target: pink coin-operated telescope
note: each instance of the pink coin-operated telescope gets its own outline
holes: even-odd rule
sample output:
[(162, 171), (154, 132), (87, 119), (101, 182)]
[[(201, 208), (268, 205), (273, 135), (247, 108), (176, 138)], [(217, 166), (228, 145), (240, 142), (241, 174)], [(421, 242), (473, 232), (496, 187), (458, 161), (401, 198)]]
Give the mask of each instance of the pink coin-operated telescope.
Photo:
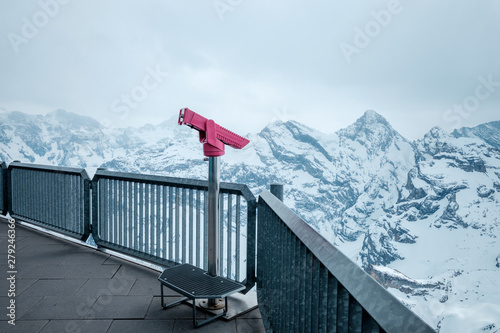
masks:
[(225, 144), (236, 149), (241, 149), (247, 145), (250, 141), (243, 137), (236, 134), (217, 124), (212, 120), (204, 117), (187, 108), (180, 109), (178, 124), (180, 125), (184, 124), (199, 131), (199, 139), (202, 144), (203, 142), (204, 155), (207, 157), (216, 157), (224, 155), (225, 151)]
[[(199, 140), (203, 145), (204, 155), (209, 158), (208, 205), (208, 274), (212, 276), (217, 276), (219, 272), (219, 257), (220, 253), (219, 242), (219, 232), (220, 228), (219, 217), (220, 166), (220, 156), (225, 154), (225, 144), (236, 149), (241, 149), (247, 145), (250, 141), (243, 137), (236, 134), (217, 124), (212, 120), (204, 117), (187, 108), (180, 109), (178, 125), (186, 125), (199, 131)], [(219, 309), (225, 307), (222, 299), (208, 299), (207, 306), (210, 309)]]

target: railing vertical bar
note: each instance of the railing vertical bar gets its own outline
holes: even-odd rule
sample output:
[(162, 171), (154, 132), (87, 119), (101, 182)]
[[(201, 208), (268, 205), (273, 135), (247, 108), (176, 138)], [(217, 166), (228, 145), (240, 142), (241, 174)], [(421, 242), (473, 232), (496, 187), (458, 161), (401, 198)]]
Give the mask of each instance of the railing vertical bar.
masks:
[(232, 239), (233, 234), (232, 231), (233, 228), (232, 223), (232, 210), (233, 212), (232, 205), (232, 194), (228, 194), (228, 198), (227, 219), (227, 243), (226, 241), (227, 249), (227, 277), (231, 279), (233, 279), (232, 272), (232, 262), (233, 258)]
[[(45, 192), (46, 184), (46, 180), (44, 176), (45, 172), (41, 171), (38, 171), (37, 174), (37, 194), (38, 208), (37, 212), (38, 218), (39, 220), (44, 222), (51, 223), (50, 219), (46, 219), (44, 212), (44, 198), (46, 194)], [(75, 199), (74, 195), (72, 195), (68, 197), (67, 198), (73, 201)]]
[(98, 221), (99, 227), (99, 232), (98, 234), (101, 239), (106, 240), (108, 239), (108, 203), (109, 199), (108, 188), (108, 180), (103, 178), (99, 179), (99, 190), (102, 191), (99, 196), (99, 200), (101, 201), (100, 208), (101, 209), (100, 220)]
[(298, 275), (300, 274), (299, 269), (300, 271), (300, 244), (296, 237), (292, 232), (291, 239), (291, 248), (294, 252), (290, 255), (292, 263), (291, 267), (292, 267), (290, 283), (291, 283), (293, 287), (293, 291), (292, 300), (290, 301), (291, 315), (291, 325), (294, 331), (298, 332), (300, 314), (298, 293), (300, 293), (300, 278)]
[(25, 179), (24, 185), (23, 192), (19, 193), (20, 195), (20, 200), (24, 202), (24, 206), (21, 213), (24, 216), (29, 217), (32, 212), (31, 213), (32, 203), (32, 195), (31, 190), (32, 190), (31, 186), (32, 182), (31, 176), (32, 178), (31, 170), (23, 170), (24, 176), (24, 181)]
[(38, 213), (40, 217), (38, 218), (42, 221), (48, 221), (45, 214), (45, 208), (44, 206), (46, 194), (46, 180), (44, 176), (44, 172), (43, 171), (39, 173), (40, 188), (43, 189), (39, 194), (38, 200), (40, 203), (39, 209)]
[(196, 266), (200, 268), (201, 262), (201, 253), (202, 251), (200, 229), (201, 220), (200, 222), (201, 214), (200, 201), (201, 199), (200, 190), (197, 190), (196, 193)]
[(339, 333), (348, 333), (349, 315), (349, 293), (339, 282), (338, 287), (338, 310), (337, 325)]
[(204, 191), (204, 212), (203, 217), (204, 215), (203, 221), (204, 219), (203, 230), (204, 243), (203, 250), (203, 269), (207, 270), (208, 268), (208, 191)]
[(150, 249), (150, 216), (151, 212), (150, 207), (150, 189), (151, 185), (147, 183), (145, 185), (144, 183), (145, 191), (144, 189), (145, 204), (144, 221), (142, 222), (144, 226), (145, 234), (143, 241), (144, 245), (143, 252), (148, 253), (149, 253)]
[(162, 196), (162, 205), (163, 209), (162, 212), (163, 216), (162, 214), (163, 238), (163, 253), (162, 258), (167, 259), (168, 259), (167, 252), (167, 238), (168, 234), (167, 233), (168, 229), (170, 229), (167, 217), (168, 204), (167, 197), (167, 186), (162, 186), (163, 195)]
[(196, 246), (195, 246), (193, 238), (194, 234), (193, 215), (193, 208), (194, 204), (193, 199), (194, 201), (193, 194), (193, 189), (189, 189), (189, 240), (187, 248), (188, 248), (189, 256), (189, 263), (192, 264), (194, 263), (193, 258), (193, 253)]
[(219, 276), (225, 276), (224, 271), (224, 253), (224, 228), (226, 225), (224, 217), (225, 217), (225, 212), (224, 208), (225, 204), (224, 197), (225, 197), (223, 193), (219, 193), (219, 203), (220, 207), (219, 212), (219, 264), (220, 262), (219, 269)]
[(138, 231), (138, 251), (143, 252), (144, 246), (144, 241), (143, 239), (145, 231), (144, 228), (144, 213), (145, 209), (144, 202), (144, 185), (146, 185), (142, 183), (138, 183), (139, 187), (139, 210)]
[[(65, 230), (70, 231), (74, 231), (74, 206), (75, 196), (76, 192), (72, 192), (73, 188), (73, 175), (64, 175), (64, 193), (63, 193), (65, 200), (64, 204), (66, 211), (66, 217)], [(43, 181), (41, 178), (41, 173), (37, 171), (38, 185), (38, 195), (42, 194), (40, 191)], [(39, 203), (39, 209), (38, 213), (42, 221), (45, 221), (42, 216), (40, 216), (41, 205), (41, 201), (37, 200)]]
[[(58, 184), (58, 189), (57, 193), (56, 202), (60, 202), (58, 201), (61, 200), (62, 195), (60, 194), (64, 193), (63, 179), (63, 175), (59, 174), (60, 173), (55, 173), (55, 176), (57, 180)], [(55, 205), (59, 208), (57, 209), (58, 213), (58, 224), (57, 226), (62, 229), (64, 226), (64, 222), (65, 218), (64, 211), (65, 205)], [(31, 209), (32, 208), (34, 207), (33, 203), (34, 199), (34, 197), (32, 189), (30, 189), (31, 195), (30, 201), (31, 205)], [(33, 170), (29, 173), (31, 173), (31, 186), (35, 180), (35, 175), (34, 175), (36, 171)], [(34, 213), (32, 212), (29, 214), (31, 215)]]
[(157, 191), (157, 185), (155, 184), (151, 184), (150, 195), (150, 217), (148, 225), (149, 225), (150, 231), (150, 238), (149, 236), (150, 247), (147, 253), (153, 256), (156, 250), (156, 233), (157, 231), (155, 227), (156, 219), (156, 207), (155, 207)]
[(180, 241), (180, 194), (180, 189), (176, 187), (175, 190), (175, 262), (179, 263), (180, 261), (180, 255), (179, 251)]
[(349, 295), (349, 325), (348, 323), (349, 328), (348, 332), (351, 333), (362, 333), (362, 312), (363, 312), (362, 308), (358, 302), (351, 296), (353, 295)]
[(312, 277), (311, 300), (311, 332), (314, 333), (318, 332), (319, 326), (319, 311), (320, 311), (319, 307), (320, 285), (319, 286), (320, 262), (316, 257), (312, 256), (312, 262), (311, 273)]
[(277, 245), (275, 247), (277, 251), (277, 261), (275, 265), (276, 269), (279, 273), (276, 277), (276, 289), (278, 292), (277, 299), (278, 305), (277, 310), (275, 315), (278, 323), (279, 323), (277, 329), (280, 333), (284, 331), (284, 321), (285, 319), (283, 315), (284, 311), (284, 297), (283, 292), (284, 288), (282, 275), (284, 270), (283, 263), (284, 258), (283, 243), (284, 233), (286, 228), (279, 220), (277, 216), (275, 216), (275, 224), (278, 228), (277, 239), (275, 243), (273, 243)]
[(173, 188), (169, 186), (169, 199), (168, 197), (169, 203), (169, 219), (168, 217), (169, 225), (169, 259), (174, 262), (173, 244), (174, 238), (174, 215), (173, 210), (174, 206), (173, 199)]
[[(75, 196), (74, 217), (74, 230), (80, 234), (84, 234), (84, 220), (81, 214), (81, 209), (84, 208), (84, 203), (85, 201), (82, 194), (83, 194), (84, 186), (79, 184), (84, 181), (81, 176), (73, 176), (74, 184), (74, 190), (76, 194)], [(90, 196), (90, 190), (89, 193)]]
[(365, 333), (380, 333), (381, 331), (379, 326), (376, 322), (367, 312), (363, 310), (362, 318), (362, 332)]
[(131, 206), (131, 203), (129, 199), (130, 190), (129, 185), (130, 184), (128, 181), (124, 181), (124, 199), (123, 197), (124, 203), (123, 211), (124, 217), (124, 247), (128, 249), (130, 248), (130, 242), (129, 244), (130, 236), (130, 214), (129, 214)]
[(108, 234), (106, 240), (107, 241), (111, 242), (113, 223), (113, 210), (112, 212), (113, 206), (113, 199), (112, 195), (113, 191), (113, 183), (111, 179), (107, 180), (108, 187), (107, 194), (108, 197), (107, 212), (108, 219), (107, 224), (107, 232)]
[(318, 310), (319, 322), (318, 326), (319, 332), (327, 332), (328, 306), (328, 271), (325, 266), (324, 267), (321, 263), (319, 272), (320, 276), (319, 277), (319, 287), (320, 289), (318, 295), (318, 304), (319, 308)]
[(283, 253), (283, 267), (282, 271), (283, 281), (283, 297), (282, 301), (284, 308), (284, 323), (283, 327), (284, 331), (289, 332), (291, 331), (290, 324), (291, 317), (290, 312), (291, 304), (290, 300), (292, 299), (291, 295), (292, 289), (290, 282), (291, 273), (293, 273), (290, 260), (290, 252), (291, 248), (290, 244), (291, 232), (285, 225), (281, 223), (282, 227), (284, 230), (283, 236), (284, 238), (283, 240), (284, 248), (282, 249)]
[(35, 195), (34, 191), (35, 191), (34, 187), (36, 186), (35, 173), (35, 171), (31, 171), (30, 173), (30, 177), (29, 188), (28, 188), (30, 195), (30, 204), (29, 208), (30, 208), (28, 217), (29, 216), (33, 216), (34, 215), (36, 210), (35, 205), (35, 201), (34, 199)]
[[(78, 194), (76, 186), (76, 176), (72, 175), (69, 175), (64, 178), (66, 178), (66, 192), (64, 193), (68, 196), (65, 197), (69, 199), (68, 212), (68, 216), (69, 216), (67, 225), (67, 229), (71, 231), (78, 232), (76, 221), (77, 206), (77, 202)], [(39, 182), (44, 185), (43, 179)], [(42, 220), (46, 221), (42, 215), (41, 217)], [(42, 176), (40, 173), (39, 178)]]
[(129, 210), (128, 214), (129, 218), (128, 226), (129, 230), (128, 231), (129, 237), (128, 241), (129, 247), (132, 250), (136, 249), (135, 248), (134, 238), (135, 224), (135, 213), (137, 208), (136, 205), (135, 194), (134, 190), (135, 190), (134, 182), (130, 181), (128, 183), (128, 196)]
[(113, 228), (111, 232), (111, 242), (116, 244), (117, 243), (118, 223), (118, 216), (117, 212), (118, 200), (118, 180), (112, 180), (112, 206), (111, 215), (113, 219), (113, 223), (112, 224)]
[(162, 218), (162, 200), (161, 202), (163, 190), (162, 192), (164, 186), (157, 185), (156, 192), (156, 221), (155, 225), (156, 225), (155, 231), (156, 235), (156, 254), (155, 254), (158, 258), (162, 257), (161, 236), (164, 232), (165, 224), (163, 219)]
[(307, 249), (305, 245), (301, 244), (300, 249), (300, 261), (301, 265), (300, 274), (300, 312), (299, 310), (300, 316), (300, 332), (303, 333), (308, 332), (306, 329), (306, 299), (308, 296), (306, 292), (306, 281), (307, 259)]
[(134, 218), (133, 237), (134, 247), (133, 249), (137, 251), (139, 250), (139, 242), (138, 238), (140, 233), (139, 226), (140, 226), (139, 219), (140, 209), (139, 190), (140, 192), (139, 184), (135, 181), (133, 185), (134, 187)]
[(29, 196), (29, 204), (28, 208), (29, 208), (27, 217), (28, 216), (33, 216), (34, 207), (33, 202), (33, 191), (34, 175), (34, 171), (30, 170), (29, 173), (29, 180), (28, 185), (30, 186), (26, 189), (28, 190), (27, 192)]
[(185, 263), (187, 262), (186, 258), (187, 244), (187, 220), (186, 193), (186, 188), (182, 188), (182, 201), (181, 199), (182, 205), (182, 259), (181, 263)]
[[(240, 281), (240, 277), (241, 277), (240, 273), (241, 247), (241, 236), (242, 238), (241, 231), (241, 220), (240, 216), (241, 212), (241, 196), (237, 194), (236, 199), (236, 213), (235, 217), (236, 229), (236, 250), (235, 254), (236, 258), (235, 265), (235, 270), (236, 274), (235, 279), (236, 281)], [(253, 258), (247, 258), (247, 260), (253, 260)]]
[(42, 221), (48, 221), (48, 220), (47, 218), (46, 220), (44, 203), (46, 194), (46, 180), (44, 176), (44, 172), (42, 171), (40, 172), (39, 173), (39, 180), (40, 184), (39, 185), (41, 189), (43, 189), (39, 194), (38, 200), (39, 202), (39, 208), (38, 212), (39, 218)]
[[(30, 170), (20, 169), (20, 174), (25, 176), (22, 178), (23, 184), (23, 191), (24, 195), (20, 193), (20, 197), (23, 197), (23, 206), (22, 214), (27, 217), (30, 216), (31, 197), (30, 188), (31, 177), (32, 171)], [(52, 199), (53, 209), (54, 214), (53, 221), (55, 228), (59, 227), (59, 205), (53, 205), (58, 199), (58, 194), (60, 190), (59, 187), (59, 183), (57, 175), (50, 174), (54, 176), (53, 177), (52, 182), (54, 186), (54, 191)]]
[(337, 332), (338, 305), (338, 283), (336, 278), (330, 273), (328, 275), (328, 290), (327, 313), (328, 322), (327, 331), (329, 332)]
[(123, 194), (123, 181), (119, 180), (121, 181), (118, 181), (118, 205), (117, 209), (118, 221), (118, 230), (117, 235), (118, 239), (117, 244), (123, 246), (124, 244), (124, 228), (123, 213), (124, 209)]

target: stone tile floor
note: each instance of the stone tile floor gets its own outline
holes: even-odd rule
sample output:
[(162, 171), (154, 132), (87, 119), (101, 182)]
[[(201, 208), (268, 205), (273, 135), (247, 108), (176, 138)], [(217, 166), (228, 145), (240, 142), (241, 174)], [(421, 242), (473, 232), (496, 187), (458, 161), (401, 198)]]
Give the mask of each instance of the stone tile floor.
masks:
[[(0, 280), (0, 326), (0, 332), (27, 332), (31, 333), (66, 332), (72, 333), (85, 332), (123, 332), (182, 332), (186, 331), (207, 332), (233, 332), (244, 333), (265, 332), (259, 310), (254, 310), (231, 321), (220, 320), (195, 330), (192, 321), (192, 309), (189, 305), (183, 304), (165, 310), (161, 307), (160, 298), (159, 272), (109, 255), (100, 251), (73, 243), (20, 225), (16, 224), (15, 253), (15, 326), (9, 324), (8, 307), (12, 298), (8, 296), (10, 287), (8, 261), (8, 225), (4, 219), (0, 219), (0, 268), (3, 276)], [(171, 302), (179, 296), (175, 292), (165, 289)], [(200, 311), (198, 315), (204, 318), (205, 314)]]

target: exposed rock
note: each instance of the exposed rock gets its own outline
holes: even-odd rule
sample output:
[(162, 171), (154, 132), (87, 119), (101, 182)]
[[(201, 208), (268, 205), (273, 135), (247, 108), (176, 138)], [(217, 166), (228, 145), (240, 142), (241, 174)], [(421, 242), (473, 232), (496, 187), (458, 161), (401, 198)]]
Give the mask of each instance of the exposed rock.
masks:
[[(430, 290), (437, 289), (446, 290), (447, 287), (445, 283), (439, 281), (435, 282), (418, 280), (413, 279), (394, 269), (374, 265), (370, 265), (366, 270), (369, 274), (383, 286), (386, 288), (394, 288), (399, 290), (404, 293), (414, 296), (420, 296), (428, 294)], [(448, 298), (445, 294), (441, 299), (445, 302)]]
[(490, 196), (495, 193), (495, 190), (493, 189), (488, 189), (486, 185), (481, 185), (481, 186), (477, 188), (477, 192), (478, 196), (482, 198), (486, 198)]

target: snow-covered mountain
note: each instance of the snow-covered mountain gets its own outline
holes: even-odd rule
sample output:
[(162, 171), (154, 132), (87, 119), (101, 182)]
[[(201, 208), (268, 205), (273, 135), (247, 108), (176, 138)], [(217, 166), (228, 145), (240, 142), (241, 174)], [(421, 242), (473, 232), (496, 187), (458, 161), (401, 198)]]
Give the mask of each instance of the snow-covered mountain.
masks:
[[(500, 234), (500, 122), (492, 122), (472, 128), (463, 128), (450, 134), (437, 127), (432, 129), (420, 140), (410, 142), (403, 137), (381, 116), (373, 111), (368, 111), (351, 126), (331, 134), (321, 133), (294, 121), (271, 123), (259, 133), (246, 135), (252, 141), (242, 152), (228, 149), (222, 160), (221, 180), (248, 184), (255, 195), (275, 181), (285, 184), (285, 203), (410, 307), (441, 332), (495, 332), (500, 329), (500, 290), (497, 285), (500, 275), (500, 244), (497, 238)], [(138, 128), (114, 129), (104, 128), (93, 119), (58, 110), (45, 116), (2, 111), (0, 115), (0, 158), (8, 162), (15, 160), (46, 164), (85, 167), (105, 167), (110, 170), (147, 173), (207, 179), (207, 163), (203, 161), (202, 149), (193, 130), (176, 125), (176, 116), (158, 125), (148, 125)]]

